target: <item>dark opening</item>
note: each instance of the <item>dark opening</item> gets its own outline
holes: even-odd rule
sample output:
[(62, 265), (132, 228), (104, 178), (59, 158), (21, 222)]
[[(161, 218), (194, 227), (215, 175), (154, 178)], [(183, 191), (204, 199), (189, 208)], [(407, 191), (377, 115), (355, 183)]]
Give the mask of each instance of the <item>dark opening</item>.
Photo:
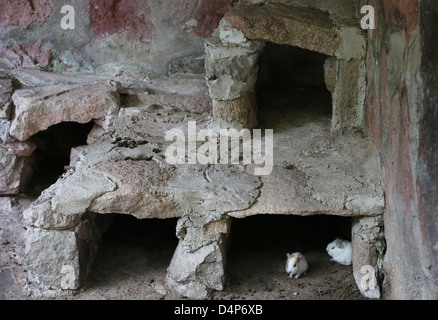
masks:
[(178, 239), (175, 234), (176, 230), (177, 219), (138, 219), (130, 215), (120, 214), (103, 215), (106, 218), (111, 219), (108, 229), (103, 233), (100, 248), (95, 258), (91, 272), (87, 279), (87, 292), (92, 292), (92, 288), (100, 288), (104, 286), (111, 286), (114, 294), (119, 298), (123, 287), (138, 289), (138, 297), (142, 299), (155, 299), (160, 298), (160, 293), (150, 289), (158, 284), (163, 285), (171, 259), (178, 243)]
[(327, 55), (287, 45), (280, 45), (267, 42), (260, 58), (258, 78), (256, 86), (258, 111), (258, 122), (260, 127), (276, 129), (282, 123), (299, 123), (323, 119), (332, 119), (332, 109), (331, 94), (325, 86), (324, 65)]
[[(320, 215), (302, 217), (289, 215), (259, 215), (241, 219), (233, 219), (230, 236), (229, 251), (226, 269), (227, 281), (224, 298), (239, 299), (239, 294), (247, 296), (249, 292), (256, 299), (361, 299), (361, 295), (355, 283), (352, 273), (352, 266), (344, 266), (332, 261), (326, 250), (327, 244), (340, 237), (346, 240), (351, 240), (351, 218)], [(286, 253), (301, 252), (307, 259), (309, 266), (307, 274), (302, 276), (298, 279), (290, 279), (284, 268), (287, 260)]]
[(66, 122), (54, 125), (45, 130), (38, 133), (31, 138), (33, 142), (38, 146), (34, 153), (34, 163), (32, 164), (33, 176), (29, 184), (28, 189), (32, 192), (38, 194), (57, 181), (57, 180), (65, 171), (70, 162), (71, 149), (79, 146), (86, 145), (87, 137), (94, 124), (93, 122), (83, 124), (71, 122)]

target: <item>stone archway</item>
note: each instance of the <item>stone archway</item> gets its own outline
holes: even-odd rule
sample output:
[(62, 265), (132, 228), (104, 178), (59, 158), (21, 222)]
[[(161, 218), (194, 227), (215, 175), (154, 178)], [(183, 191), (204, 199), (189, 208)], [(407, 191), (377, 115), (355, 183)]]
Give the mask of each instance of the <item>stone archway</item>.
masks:
[(206, 76), (210, 94), (213, 101), (213, 125), (216, 130), (233, 128), (237, 129), (246, 128), (252, 129), (257, 126), (256, 116), (257, 110), (254, 87), (257, 79), (258, 59), (265, 42), (289, 45), (325, 54), (330, 57), (326, 59), (325, 70), (326, 84), (332, 94), (333, 108), (332, 131), (341, 131), (362, 128), (363, 120), (363, 105), (365, 97), (365, 37), (358, 27), (349, 23), (333, 21), (328, 13), (312, 8), (296, 7), (278, 3), (255, 5), (238, 4), (227, 12), (212, 37), (206, 43)]

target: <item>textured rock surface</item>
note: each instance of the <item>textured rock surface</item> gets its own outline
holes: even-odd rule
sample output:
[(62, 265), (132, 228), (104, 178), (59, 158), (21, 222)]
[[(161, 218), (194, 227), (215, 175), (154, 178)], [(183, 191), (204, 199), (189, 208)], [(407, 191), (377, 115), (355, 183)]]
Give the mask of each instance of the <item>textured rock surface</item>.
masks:
[(15, 66), (30, 67), (39, 66), (44, 67), (48, 66), (52, 56), (51, 54), (51, 50), (46, 50), (42, 48), (42, 40), (39, 40), (34, 43), (29, 43), (24, 45), (20, 45), (14, 40), (10, 48), (6, 47), (3, 43), (0, 42), (0, 57), (8, 60), (11, 65)]
[[(256, 203), (248, 209), (230, 213), (234, 217), (243, 217), (255, 214), (287, 214), (308, 215), (319, 213), (350, 216), (373, 215), (380, 215), (384, 207), (384, 198), (377, 152), (369, 140), (358, 135), (342, 136), (331, 135), (329, 122), (321, 121), (301, 123), (299, 112), (283, 116), (277, 119), (276, 124), (270, 123), (274, 131), (274, 167), (270, 175), (260, 177), (263, 185)], [(253, 165), (246, 168), (250, 173), (253, 169)], [(271, 115), (275, 114), (274, 110)]]
[(211, 35), (218, 25), (220, 20), (225, 13), (231, 7), (233, 0), (217, 0), (213, 1), (209, 0), (178, 0), (172, 6), (172, 19), (175, 24), (187, 31), (192, 32), (199, 36), (207, 38)]
[(332, 129), (335, 131), (347, 132), (353, 130), (364, 130), (363, 108), (366, 94), (366, 77), (365, 62), (358, 60), (352, 59), (349, 61), (339, 60), (338, 64), (337, 81), (332, 95), (333, 105)]
[(33, 89), (23, 89), (15, 91), (13, 95), (13, 100), (16, 107), (10, 130), (10, 134), (19, 140), (24, 141), (34, 134), (38, 132), (46, 129), (50, 126), (62, 122), (73, 122), (86, 123), (94, 119), (101, 119), (117, 112), (120, 104), (118, 91), (116, 86), (108, 82), (86, 86), (76, 85), (59, 85), (44, 87)]
[(32, 150), (24, 146), (19, 147), (15, 145), (4, 144), (0, 146), (0, 170), (1, 174), (0, 183), (0, 195), (11, 195), (19, 193), (30, 177), (32, 172), (29, 166), (29, 158), (24, 156)]
[(11, 124), (10, 120), (6, 119), (0, 119), (0, 143), (6, 143), (11, 142), (14, 140), (9, 134), (10, 126)]
[(52, 231), (30, 227), (28, 233), (26, 248), (26, 256), (27, 260), (29, 281), (43, 289), (59, 289), (61, 286), (61, 281), (64, 275), (60, 272), (63, 266), (71, 266), (73, 271), (73, 283), (71, 283), (71, 289), (77, 289), (79, 286), (79, 251), (77, 243), (76, 236), (74, 231)]
[(104, 213), (112, 213), (114, 212), (132, 215), (140, 219), (151, 218), (171, 218), (177, 216), (178, 208), (172, 199), (158, 195), (154, 192), (153, 188), (165, 184), (169, 177), (173, 174), (173, 170), (164, 168), (154, 161), (138, 160), (124, 160), (120, 161), (99, 163), (94, 167), (94, 171), (99, 173), (108, 177), (118, 185), (116, 191), (105, 193), (102, 197), (95, 198), (88, 209), (93, 212)]
[(188, 95), (181, 95), (168, 93), (158, 94), (140, 93), (136, 96), (145, 107), (156, 107), (176, 109), (178, 110), (202, 114), (210, 112), (212, 107), (211, 104), (211, 99), (205, 92), (204, 94)]
[(216, 130), (223, 128), (254, 128), (256, 124), (256, 109), (254, 97), (250, 95), (254, 90), (258, 73), (258, 60), (265, 41), (283, 45), (289, 45), (332, 56), (328, 58), (325, 71), (329, 89), (333, 96), (333, 129), (343, 132), (363, 129), (363, 105), (365, 97), (365, 68), (363, 60), (365, 52), (365, 39), (360, 30), (350, 24), (335, 23), (329, 13), (313, 8), (295, 7), (280, 3), (268, 3), (270, 4), (250, 5), (238, 4), (228, 11), (219, 25), (213, 37), (206, 42), (206, 74), (210, 95), (213, 100), (213, 114)]
[[(291, 120), (283, 116), (277, 124), (275, 157), (273, 173), (263, 178), (253, 175), (253, 166), (203, 165), (170, 165), (165, 160), (164, 151), (171, 143), (163, 140), (167, 131), (176, 127), (187, 135), (187, 121), (196, 121), (198, 130), (212, 127), (210, 115), (205, 113), (190, 113), (187, 97), (178, 93), (186, 91), (189, 98), (206, 92), (205, 85), (198, 88), (187, 83), (176, 83), (164, 90), (160, 82), (151, 83), (142, 92), (140, 88), (120, 89), (128, 94), (112, 126), (78, 155), (75, 169), (68, 172), (46, 191), (24, 213), (26, 223), (35, 227), (35, 237), (43, 241), (50, 241), (44, 235), (49, 232), (76, 234), (90, 211), (94, 214), (117, 213), (132, 215), (141, 219), (179, 217), (176, 232), (179, 242), (167, 274), (168, 283), (182, 295), (196, 299), (208, 297), (212, 290), (222, 290), (224, 283), (225, 252), (230, 223), (226, 216), (241, 217), (257, 214), (332, 214), (348, 216), (357, 215), (379, 215), (383, 206), (375, 155), (367, 140), (355, 136), (343, 137), (329, 136), (329, 122), (299, 122), (296, 114), (291, 114)], [(51, 285), (60, 282), (59, 273), (51, 269), (47, 262), (46, 266), (31, 268), (32, 278), (38, 284), (37, 273), (51, 270), (53, 277), (43, 280)], [(81, 254), (82, 248), (70, 238), (66, 239), (69, 254)], [(77, 265), (73, 258), (71, 262), (78, 279), (87, 276), (83, 264)], [(204, 96), (192, 111), (208, 109), (211, 102)], [(34, 251), (32, 241), (28, 244), (29, 259), (36, 258)], [(48, 260), (51, 253), (38, 252)], [(54, 243), (46, 247), (51, 250)]]
[(28, 224), (41, 228), (48, 229), (55, 229), (59, 230), (73, 228), (79, 223), (82, 216), (95, 198), (101, 195), (114, 190), (117, 186), (111, 180), (101, 175), (96, 174), (90, 169), (86, 167), (76, 171), (78, 172), (69, 171), (53, 185), (44, 191), (34, 204), (31, 205), (23, 214), (24, 218)]
[[(384, 239), (383, 216), (377, 217), (366, 217), (356, 218), (353, 220), (352, 231), (352, 253), (353, 275), (358, 286), (363, 295), (369, 298), (379, 299), (381, 296), (380, 284), (382, 280), (383, 271), (382, 267), (384, 255), (386, 248), (386, 244)], [(370, 265), (374, 271), (372, 275), (366, 275), (363, 268), (369, 268)], [(365, 276), (373, 277), (367, 283), (363, 280)]]
[(18, 158), (15, 154), (9, 151), (2, 147), (0, 147), (0, 169), (2, 173), (2, 177), (0, 181), (0, 194), (6, 195), (11, 194), (16, 194), (20, 192), (21, 178), (22, 172), (24, 168), (24, 162)]
[[(238, 98), (242, 93), (253, 89), (257, 76), (258, 67), (257, 62), (260, 52), (263, 47), (262, 43), (258, 41), (248, 41), (245, 37), (245, 42), (236, 44), (225, 43), (216, 38), (211, 38), (206, 44), (206, 72), (209, 88), (210, 96), (216, 100), (232, 100)], [(225, 24), (221, 24), (219, 31), (228, 29)]]
[(146, 1), (130, 0), (114, 1), (116, 0), (104, 1), (88, 0), (87, 4), (90, 22), (94, 34), (98, 37), (104, 37), (113, 34), (122, 33), (126, 33), (126, 36), (129, 41), (150, 41), (152, 38), (152, 34), (155, 28), (153, 22), (151, 9)]
[(59, 231), (57, 230), (47, 230), (29, 226), (25, 249), (28, 271), (28, 278), (30, 282), (30, 292), (36, 295), (60, 295), (63, 291), (77, 289), (84, 284), (85, 276), (88, 272), (96, 253), (101, 236), (101, 232), (104, 228), (101, 223), (96, 222), (96, 215), (89, 215), (73, 229)]
[(385, 236), (387, 243), (384, 266), (385, 276), (383, 290), (384, 297), (391, 299), (437, 299), (438, 269), (437, 252), (438, 234), (436, 209), (437, 203), (436, 126), (436, 98), (433, 93), (436, 89), (437, 77), (436, 66), (436, 30), (433, 26), (436, 20), (438, 10), (437, 3), (429, 1), (417, 1), (401, 2), (388, 0), (382, 1), (378, 0), (365, 3), (374, 6), (379, 23), (378, 31), (368, 33), (367, 80), (368, 95), (365, 106), (366, 127), (381, 156), (381, 162), (385, 178)]
[(257, 109), (255, 93), (253, 92), (242, 93), (238, 99), (222, 101), (218, 100), (213, 100), (213, 127), (218, 133), (220, 129), (231, 129), (233, 128), (239, 130), (243, 128), (254, 129), (257, 124)]
[(53, 13), (54, 9), (50, 1), (46, 0), (22, 0), (16, 1), (0, 0), (0, 7), (2, 7), (2, 11), (0, 13), (0, 29), (6, 28), (10, 26), (20, 26), (26, 28), (30, 26), (32, 22), (37, 22), (40, 26), (44, 24), (48, 17)]
[(267, 3), (269, 4), (251, 5), (238, 4), (228, 11), (224, 18), (231, 26), (243, 32), (247, 38), (251, 39), (268, 41), (273, 43), (290, 45), (336, 57), (340, 59), (344, 59), (348, 60), (352, 58), (359, 59), (364, 58), (366, 42), (361, 30), (355, 24), (347, 23), (342, 19), (338, 20), (327, 12), (320, 9), (305, 7), (297, 7), (280, 3)]
[(330, 19), (328, 14), (316, 9), (292, 7), (284, 4), (264, 4), (257, 6), (235, 5), (223, 18), (235, 28), (243, 31), (247, 38), (297, 46), (308, 50), (315, 51), (329, 55), (334, 55), (340, 44), (341, 39), (333, 23)]
[(12, 101), (11, 96), (13, 91), (12, 84), (12, 80), (8, 79), (0, 79), (0, 118), (9, 118), (10, 116), (11, 107)]
[(193, 299), (204, 299), (208, 297), (211, 290), (223, 290), (225, 278), (224, 265), (225, 260), (224, 253), (221, 248), (222, 243), (212, 243), (202, 247), (194, 253), (187, 251), (180, 241), (168, 269), (167, 279), (170, 285), (176, 288), (181, 295)]

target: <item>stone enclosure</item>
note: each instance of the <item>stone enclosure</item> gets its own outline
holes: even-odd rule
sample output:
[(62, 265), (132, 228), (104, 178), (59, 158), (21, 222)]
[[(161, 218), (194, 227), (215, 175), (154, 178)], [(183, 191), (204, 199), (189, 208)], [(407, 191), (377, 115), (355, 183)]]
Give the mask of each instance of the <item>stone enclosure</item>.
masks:
[[(382, 145), (376, 142), (379, 132), (370, 121), (376, 96), (369, 97), (370, 46), (368, 34), (360, 28), (357, 12), (351, 1), (342, 1), (345, 10), (340, 11), (335, 2), (279, 1), (219, 1), (207, 9), (222, 13), (204, 25), (182, 21), (184, 4), (172, 7), (173, 20), (184, 29), (203, 37), (203, 54), (170, 62), (169, 70), (182, 64), (192, 71), (172, 77), (140, 72), (90, 73), (65, 74), (34, 69), (6, 68), (0, 70), (0, 166), (1, 170), (0, 195), (13, 196), (30, 189), (39, 196), (22, 214), (27, 232), (25, 251), (30, 292), (37, 295), (52, 296), (72, 293), (85, 284), (101, 244), (102, 236), (109, 228), (113, 214), (133, 216), (138, 219), (176, 219), (177, 246), (167, 269), (166, 283), (180, 296), (195, 299), (208, 299), (213, 292), (223, 290), (226, 282), (226, 265), (233, 220), (243, 221), (252, 216), (336, 216), (352, 219), (347, 231), (353, 249), (352, 272), (358, 288), (366, 298), (382, 298), (386, 271), (396, 278), (398, 273), (384, 266), (393, 265), (392, 260), (385, 262), (387, 223), (395, 223), (389, 219), (384, 174), (389, 167), (382, 167)], [(164, 153), (172, 142), (164, 138), (171, 129), (178, 129), (188, 135), (188, 121), (195, 121), (197, 132), (207, 129), (211, 138), (225, 129), (274, 129), (272, 173), (256, 176), (254, 164), (169, 164)], [(38, 173), (35, 164), (50, 159), (49, 139), (61, 139), (59, 146), (68, 145), (69, 128), (84, 137), (64, 151), (69, 160), (51, 180), (45, 171)], [(291, 53), (290, 61), (306, 55), (303, 65), (304, 75), (292, 80), (282, 59), (277, 73), (275, 61), (286, 52)], [(143, 29), (136, 33), (127, 33), (134, 42), (136, 34), (153, 44), (155, 24), (140, 24)], [(370, 267), (377, 280), (377, 287), (363, 286), (364, 267)], [(152, 55), (148, 59), (157, 61), (157, 71), (162, 71), (164, 62)], [(199, 56), (203, 56), (200, 75), (189, 74), (199, 66)], [(92, 27), (103, 37), (104, 24)], [(140, 9), (151, 15), (149, 7), (145, 4)], [(200, 9), (193, 14), (197, 19), (203, 15)], [(1, 47), (5, 55), (12, 53)], [(98, 21), (91, 15), (91, 23)]]

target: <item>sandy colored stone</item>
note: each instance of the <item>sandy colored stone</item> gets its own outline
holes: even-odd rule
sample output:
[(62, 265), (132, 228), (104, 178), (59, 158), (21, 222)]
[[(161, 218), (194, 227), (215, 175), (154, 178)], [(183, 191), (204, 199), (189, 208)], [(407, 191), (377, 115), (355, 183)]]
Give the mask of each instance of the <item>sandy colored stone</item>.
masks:
[(26, 255), (28, 270), (28, 278), (31, 283), (45, 289), (61, 289), (61, 281), (64, 275), (61, 271), (62, 266), (70, 266), (72, 271), (71, 276), (70, 289), (77, 289), (79, 286), (79, 250), (78, 245), (74, 231), (50, 231), (33, 227), (29, 227), (25, 253)]
[(18, 194), (23, 186), (30, 176), (31, 172), (29, 167), (27, 158), (20, 157), (15, 154), (13, 150), (9, 150), (5, 145), (0, 145), (0, 170), (1, 174), (0, 183), (0, 195), (9, 195)]
[(263, 42), (259, 41), (248, 41), (243, 44), (225, 44), (221, 42), (219, 38), (215, 37), (208, 40), (205, 45), (206, 57), (205, 67), (210, 96), (214, 99), (219, 100), (233, 100), (239, 97), (242, 92), (251, 91), (253, 88), (257, 79), (258, 66), (257, 63), (260, 53), (263, 47)]
[(333, 93), (336, 87), (337, 79), (337, 70), (338, 60), (334, 57), (330, 57), (326, 59), (324, 66), (324, 75), (326, 88), (331, 92)]
[(14, 142), (12, 142), (4, 144), (3, 147), (13, 152), (16, 156), (21, 157), (30, 157), (37, 147), (33, 142), (27, 141), (22, 142), (18, 141)]
[(71, 149), (70, 156), (70, 160), (69, 165), (70, 167), (74, 167), (76, 166), (76, 162), (79, 155), (87, 146), (88, 145), (83, 145), (81, 146), (75, 147)]
[(177, 216), (177, 207), (173, 201), (167, 197), (154, 193), (152, 187), (164, 186), (170, 176), (170, 172), (161, 168), (155, 161), (143, 161), (124, 160), (115, 162), (103, 162), (98, 164), (94, 167), (94, 171), (108, 177), (117, 183), (117, 189), (93, 200), (88, 210), (97, 213), (116, 213), (130, 214), (140, 219), (149, 218), (169, 218)]
[(142, 105), (149, 107), (156, 105), (168, 108), (172, 108), (178, 110), (195, 113), (206, 113), (211, 111), (211, 100), (209, 96), (205, 93), (203, 94), (191, 95), (169, 94), (153, 94), (141, 93), (137, 94), (137, 98), (141, 101)]
[(107, 131), (100, 126), (96, 124), (94, 124), (92, 128), (87, 137), (86, 143), (89, 144), (90, 144), (99, 139), (102, 134), (106, 132)]
[[(219, 128), (224, 129), (234, 128), (239, 129), (243, 128), (252, 129), (256, 127), (257, 123), (257, 107), (254, 92), (245, 92), (247, 93), (242, 93), (240, 97), (234, 100), (225, 101), (213, 100), (213, 118)], [(224, 125), (223, 123), (228, 123)]]
[(89, 271), (98, 247), (102, 232), (95, 220), (96, 215), (87, 215), (76, 227), (68, 230), (47, 230), (38, 228), (33, 226), (29, 226), (25, 249), (26, 258), (28, 270), (28, 280), (32, 289), (36, 289), (46, 295), (61, 294), (63, 290), (71, 290), (78, 289), (84, 282)]
[(241, 5), (235, 6), (227, 12), (224, 18), (231, 26), (243, 32), (248, 39), (269, 41), (274, 43), (291, 45), (318, 52), (329, 55), (334, 55), (340, 44), (340, 36), (338, 31), (329, 17), (329, 14), (316, 9), (294, 7), (278, 3), (272, 3), (255, 6)]
[(120, 103), (117, 87), (109, 82), (103, 82), (90, 85), (57, 85), (28, 89), (16, 90), (13, 95), (13, 100), (16, 107), (14, 117), (11, 123), (10, 134), (19, 140), (23, 141), (40, 131), (44, 130), (53, 125), (63, 122), (71, 122), (86, 123), (95, 119), (102, 119), (118, 111)]
[(173, 287), (183, 296), (192, 299), (203, 299), (207, 298), (212, 290), (223, 290), (224, 284), (224, 265), (225, 259), (221, 247), (221, 243), (212, 243), (199, 249), (195, 252), (188, 252), (184, 247), (182, 239), (178, 245), (170, 264), (166, 278), (169, 285)]
[(336, 131), (363, 129), (364, 125), (363, 115), (364, 111), (363, 111), (366, 93), (366, 81), (365, 66), (363, 61), (353, 59), (349, 61), (339, 60), (337, 82), (333, 94), (333, 110), (332, 129)]
[(10, 138), (9, 132), (11, 124), (11, 121), (7, 119), (0, 119), (0, 143), (4, 143), (11, 142), (14, 140), (11, 136)]
[(101, 195), (114, 190), (116, 186), (114, 182), (107, 178), (94, 172), (88, 168), (77, 169), (77, 175), (72, 171), (68, 171), (56, 184), (55, 194), (51, 200), (51, 206), (52, 210), (65, 215), (83, 214), (90, 205), (93, 200)]

